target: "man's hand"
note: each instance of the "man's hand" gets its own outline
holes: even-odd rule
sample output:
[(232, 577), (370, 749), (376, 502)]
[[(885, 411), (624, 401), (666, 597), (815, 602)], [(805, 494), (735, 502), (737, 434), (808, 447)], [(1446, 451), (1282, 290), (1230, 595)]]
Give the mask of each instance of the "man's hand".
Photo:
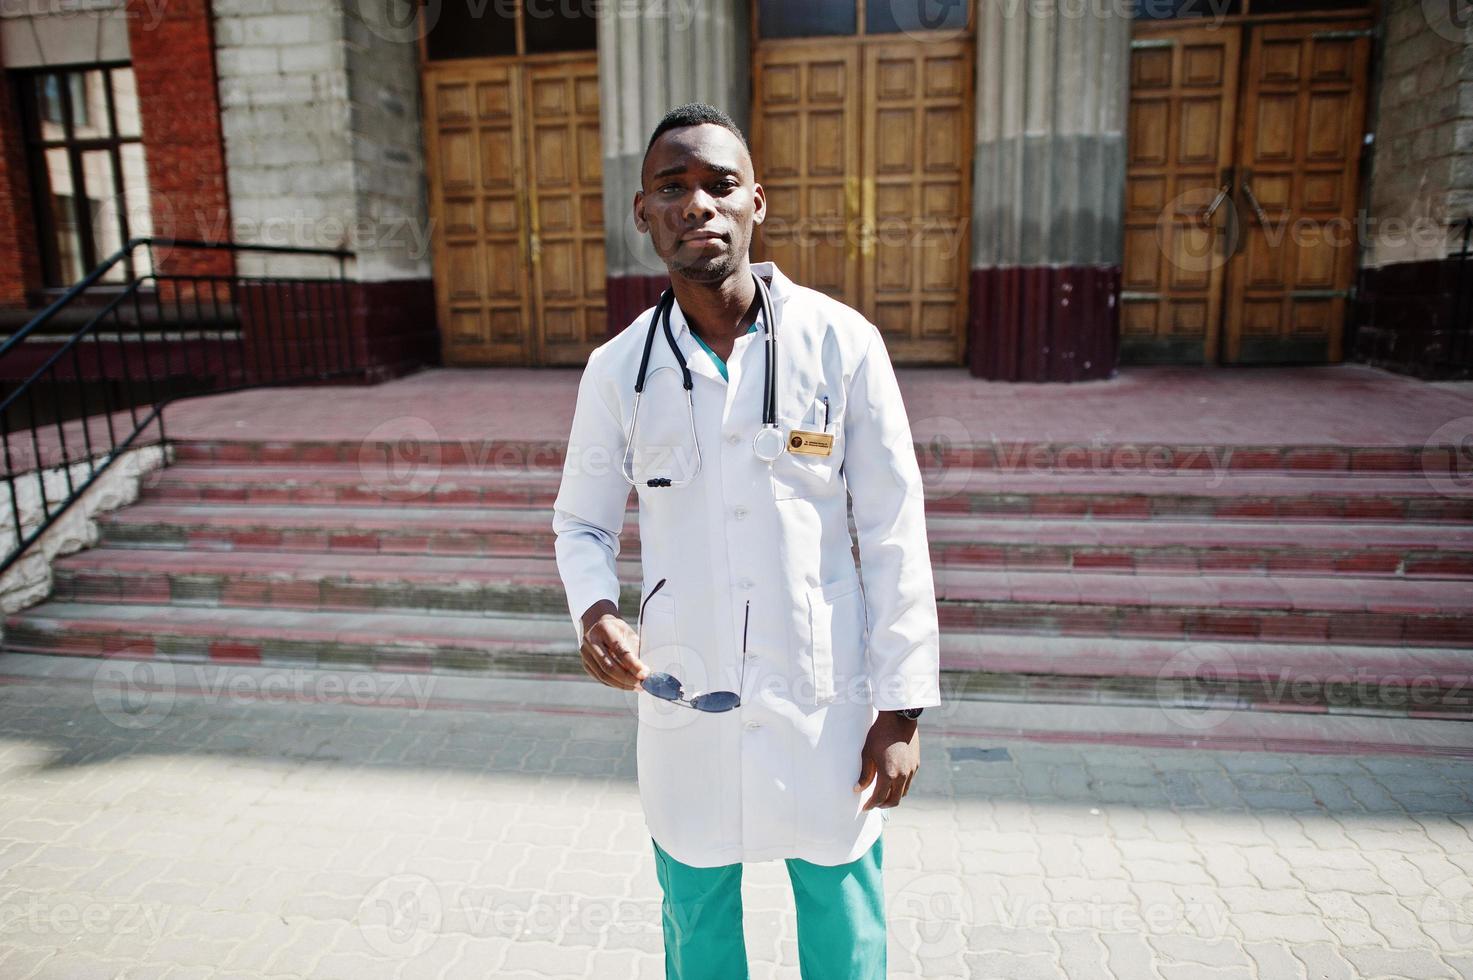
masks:
[(859, 792), (877, 778), (874, 792), (862, 809), (896, 807), (907, 792), (912, 779), (919, 768), (920, 757), (919, 752), (918, 720), (903, 718), (891, 711), (881, 711), (869, 732), (861, 755), (861, 775), (853, 791)]
[(618, 614), (617, 607), (609, 600), (601, 600), (589, 608), (582, 618), (584, 633), (580, 651), (583, 667), (588, 674), (605, 685), (625, 690), (634, 690), (641, 680), (649, 674), (649, 669), (638, 657), (638, 638), (636, 632)]

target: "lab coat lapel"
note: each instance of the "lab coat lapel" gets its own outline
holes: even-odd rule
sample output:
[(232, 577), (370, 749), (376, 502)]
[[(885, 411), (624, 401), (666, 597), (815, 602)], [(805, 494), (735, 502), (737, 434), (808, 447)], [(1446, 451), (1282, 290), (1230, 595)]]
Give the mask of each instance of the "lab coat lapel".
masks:
[[(700, 346), (690, 329), (678, 302), (672, 308), (670, 323), (671, 330), (692, 374), (699, 374), (724, 387), (726, 383), (710, 357)], [(662, 323), (658, 328), (660, 334), (656, 339), (665, 359), (662, 363), (667, 363), (679, 370), (679, 364), (664, 337)]]

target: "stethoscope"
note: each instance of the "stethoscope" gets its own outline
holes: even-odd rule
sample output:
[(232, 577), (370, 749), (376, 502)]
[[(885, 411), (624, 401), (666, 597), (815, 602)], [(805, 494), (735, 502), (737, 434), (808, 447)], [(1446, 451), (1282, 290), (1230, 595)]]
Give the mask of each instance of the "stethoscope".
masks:
[[(621, 466), (622, 477), (632, 486), (640, 485), (632, 471), (632, 457), (640, 402), (657, 325), (662, 320), (666, 339), (680, 366), (687, 403), (692, 444), (695, 448), (694, 469), (684, 480), (676, 481), (668, 477), (655, 477), (642, 482), (648, 487), (682, 487), (691, 482), (699, 472), (701, 464), (699, 442), (696, 435), (692, 395), (693, 383), (685, 358), (674, 338), (669, 316), (674, 303), (673, 289), (667, 289), (661, 296), (651, 320), (634, 388), (635, 394), (631, 417), (626, 437), (626, 449)], [(758, 459), (768, 463), (775, 461), (785, 450), (785, 442), (776, 417), (776, 342), (771, 300), (767, 284), (753, 272), (761, 307), (765, 333), (764, 397), (762, 425), (754, 437), (753, 450)]]

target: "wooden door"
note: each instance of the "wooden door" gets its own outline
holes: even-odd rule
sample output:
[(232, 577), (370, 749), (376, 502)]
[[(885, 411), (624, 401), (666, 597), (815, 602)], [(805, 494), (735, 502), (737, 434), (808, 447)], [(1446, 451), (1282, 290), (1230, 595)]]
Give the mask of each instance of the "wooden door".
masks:
[(793, 281), (817, 289), (853, 307), (859, 308), (860, 174), (860, 62), (858, 45), (830, 39), (822, 43), (787, 44), (760, 49), (754, 67), (754, 89), (759, 97), (753, 115), (752, 140), (758, 180), (767, 194), (768, 217), (753, 239), (753, 257), (776, 262)]
[(1132, 44), (1121, 317), (1122, 359), (1137, 362), (1213, 362), (1217, 346), (1226, 268), (1235, 240), (1235, 211), (1223, 189), (1231, 190), (1235, 135), (1240, 32), (1236, 29), (1198, 29), (1138, 37)]
[(882, 330), (894, 361), (911, 364), (960, 364), (966, 333), (971, 199), (973, 45), (969, 37), (920, 41), (884, 35), (760, 43), (754, 61), (753, 147), (758, 179), (768, 195), (768, 219), (754, 240), (753, 258), (774, 260), (796, 281), (819, 290), (860, 311)]
[(424, 73), (427, 166), (429, 170), (435, 293), (445, 364), (522, 364), (532, 348), (524, 328), (532, 319), (529, 265), (526, 259), (527, 223), (522, 198), (524, 181), (521, 73), (517, 65), (451, 62), (427, 67)]
[(880, 328), (892, 357), (906, 363), (957, 363), (962, 356), (967, 314), (970, 234), (971, 92), (971, 41), (963, 40), (870, 44), (865, 49), (863, 118), (867, 123), (861, 165), (863, 227), (860, 248), (861, 310)]
[(1340, 362), (1343, 333), (1356, 259), (1355, 215), (1371, 41), (1360, 25), (1283, 24), (1253, 27), (1244, 81), (1237, 182), (1242, 243), (1228, 270), (1228, 303), (1223, 360), (1232, 363)]
[(512, 365), (579, 364), (604, 336), (604, 266), (596, 60), (582, 57), (524, 61), (479, 59), (430, 63), (423, 71), (436, 301), (446, 365)]
[(537, 348), (532, 363), (547, 365), (582, 365), (594, 346), (606, 339), (605, 292), (605, 252), (596, 59), (525, 66), (529, 137), (527, 144), (530, 191), (529, 249), (533, 294), (537, 308), (533, 336)]

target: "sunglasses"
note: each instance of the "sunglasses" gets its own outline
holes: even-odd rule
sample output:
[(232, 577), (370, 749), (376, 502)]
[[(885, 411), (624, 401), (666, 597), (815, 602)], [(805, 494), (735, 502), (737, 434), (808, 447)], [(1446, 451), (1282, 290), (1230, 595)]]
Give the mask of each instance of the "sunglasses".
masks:
[[(740, 706), (741, 702), (739, 694), (731, 691), (716, 691), (699, 694), (692, 698), (685, 698), (682, 683), (671, 674), (664, 672), (653, 672), (641, 682), (641, 687), (648, 693), (657, 698), (674, 703), (685, 705), (699, 711), (710, 712), (725, 712)], [(661, 578), (641, 603), (636, 631), (641, 643), (640, 649), (643, 654), (642, 631), (642, 620), (645, 606), (667, 581)], [(746, 658), (747, 630), (751, 602), (748, 599), (744, 619), (741, 680), (744, 681)]]

